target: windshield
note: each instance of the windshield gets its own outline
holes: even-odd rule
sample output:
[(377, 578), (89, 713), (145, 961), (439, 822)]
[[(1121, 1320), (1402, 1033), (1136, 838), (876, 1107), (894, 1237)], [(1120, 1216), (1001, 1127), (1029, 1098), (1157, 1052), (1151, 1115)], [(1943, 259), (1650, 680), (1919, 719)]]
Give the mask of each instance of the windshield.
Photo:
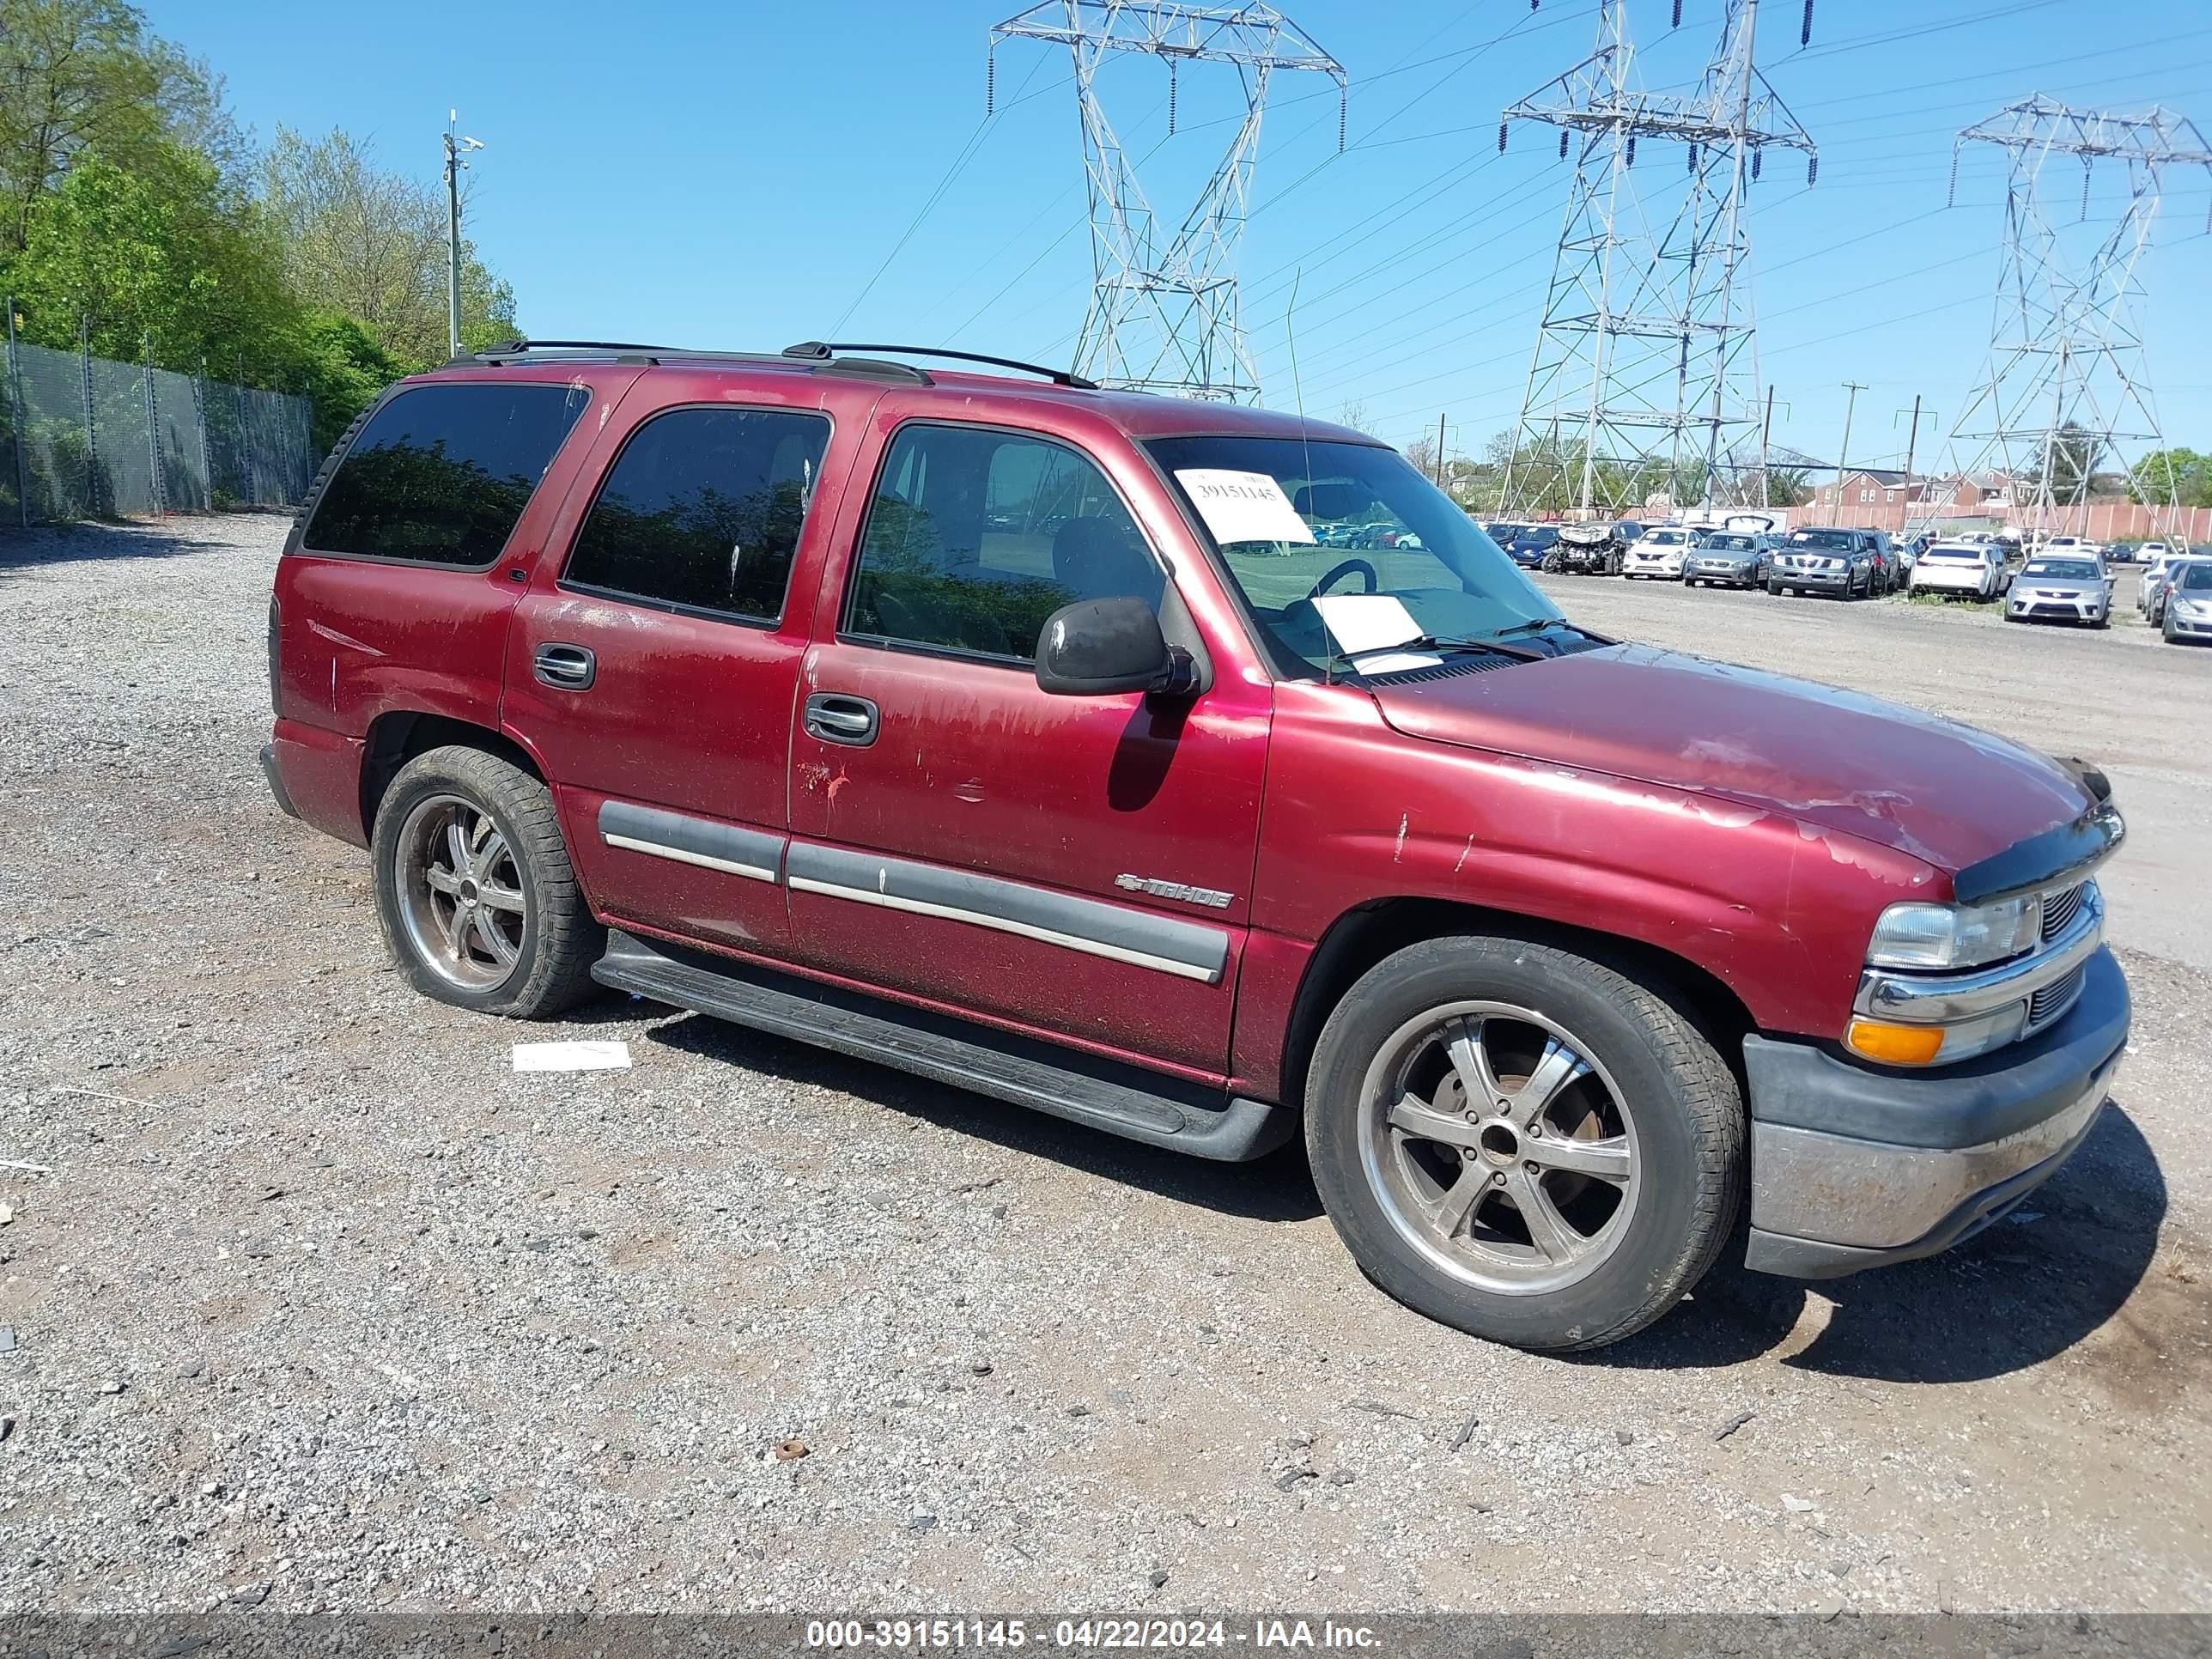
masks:
[(1647, 545), (1664, 546), (1685, 544), (1689, 538), (1686, 532), (1662, 529), (1647, 532), (1643, 539)]
[(2193, 562), (2180, 567), (2172, 584), (2176, 591), (2191, 592), (2212, 591), (2212, 563)]
[(1534, 526), (1520, 532), (1515, 539), (1518, 542), (1534, 545), (1549, 545), (1558, 540), (1559, 532), (1555, 526)]
[(1790, 537), (1790, 544), (1795, 547), (1848, 550), (1855, 544), (1854, 532), (1844, 530), (1823, 529), (1795, 531)]
[(2037, 560), (2026, 566), (2021, 574), (2026, 576), (2062, 580), (2092, 581), (2098, 580), (2098, 568), (2093, 562), (2082, 560)]
[(1955, 562), (1980, 564), (1986, 561), (1987, 555), (1979, 549), (1937, 546), (1929, 550), (1923, 556), (1927, 562)]
[[(1555, 607), (1468, 515), (1395, 450), (1361, 444), (1288, 438), (1209, 435), (1151, 441), (1147, 449), (1182, 491), (1221, 548), (1224, 563), (1284, 672), (1322, 675), (1342, 667), (1340, 653), (1379, 653), (1358, 666), (1392, 662), (1380, 650), (1426, 635), (1440, 640), (1497, 635), (1501, 630), (1560, 619)], [(1364, 535), (1347, 549), (1319, 544), (1320, 532), (1339, 523), (1387, 526), (1396, 536)]]
[(1734, 551), (1755, 551), (1755, 543), (1751, 536), (1739, 534), (1718, 534), (1706, 536), (1703, 544), (1706, 550)]

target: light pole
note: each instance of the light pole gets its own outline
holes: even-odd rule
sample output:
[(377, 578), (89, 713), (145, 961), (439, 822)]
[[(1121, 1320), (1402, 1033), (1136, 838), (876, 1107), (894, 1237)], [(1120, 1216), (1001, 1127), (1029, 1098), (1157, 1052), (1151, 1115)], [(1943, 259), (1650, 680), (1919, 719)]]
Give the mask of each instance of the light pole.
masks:
[(464, 158), (466, 153), (485, 148), (478, 139), (457, 135), (458, 110), (449, 110), (449, 125), (443, 136), (444, 175), (448, 198), (448, 297), (450, 356), (459, 358), (463, 353), (460, 319), (460, 246), (458, 172), (470, 165)]

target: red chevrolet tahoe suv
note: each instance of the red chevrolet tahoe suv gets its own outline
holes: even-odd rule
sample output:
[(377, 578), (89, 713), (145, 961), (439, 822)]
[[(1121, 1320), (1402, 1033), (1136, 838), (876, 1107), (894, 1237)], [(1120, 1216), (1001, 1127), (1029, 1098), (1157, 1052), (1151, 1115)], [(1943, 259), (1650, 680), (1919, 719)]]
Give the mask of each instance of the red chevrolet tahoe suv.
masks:
[(1085, 380), (910, 367), (957, 354), (811, 344), (768, 356), (520, 341), (392, 387), (327, 464), (281, 560), (268, 621), (274, 736), (262, 759), (280, 807), (368, 851), (389, 946), (423, 994), (488, 1014), (555, 1016), (605, 986), (860, 1055), (1152, 1144), (1225, 1160), (1260, 1156), (1303, 1132), (1321, 1198), (1359, 1264), (1405, 1303), (1473, 1334), (1532, 1348), (1595, 1347), (1649, 1324), (1737, 1240), (1751, 1268), (1817, 1278), (1934, 1252), (1978, 1230), (2051, 1173), (2091, 1132), (2124, 1047), (2130, 1010), (2092, 873), (2123, 835), (2100, 773), (1863, 696), (1599, 636), (1569, 622), (1462, 511), (1394, 451), (1350, 430), (1254, 409), (1102, 391)]

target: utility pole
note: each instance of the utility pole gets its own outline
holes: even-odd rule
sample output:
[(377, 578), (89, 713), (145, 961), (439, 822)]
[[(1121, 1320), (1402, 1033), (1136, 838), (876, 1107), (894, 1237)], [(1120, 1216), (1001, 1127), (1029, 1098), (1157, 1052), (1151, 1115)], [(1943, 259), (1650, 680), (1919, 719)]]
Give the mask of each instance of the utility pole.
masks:
[[(1911, 414), (1907, 448), (1905, 454), (1904, 472), (1906, 511), (1899, 530), (1909, 527), (1912, 518), (1911, 506), (1913, 482), (1913, 467), (1917, 447), (1917, 435), (1922, 416), (1923, 396), (1917, 393)], [(1893, 412), (1893, 428), (1895, 417), (1906, 411), (1898, 410)], [(1930, 420), (1939, 418), (1935, 411), (1929, 411)]]
[(1446, 423), (1446, 414), (1440, 411), (1434, 466), (1434, 480), (1440, 490), (1444, 488), (1445, 472), (1444, 453)]
[[(1242, 320), (1237, 272), (1270, 78), (1278, 73), (1315, 71), (1334, 82), (1340, 91), (1339, 149), (1343, 149), (1346, 72), (1341, 64), (1271, 5), (1184, 3), (1178, 0), (1035, 0), (991, 30), (991, 46), (1019, 38), (1070, 50), (1087, 183), (1093, 266), (1091, 301), (1075, 349), (1074, 368), (1110, 386), (1249, 404), (1259, 400), (1258, 373)], [(1187, 212), (1157, 214), (1108, 112), (1099, 82), (1108, 58), (1148, 57), (1168, 70), (1169, 133), (1174, 133), (1178, 66), (1218, 62), (1234, 69), (1244, 107), (1219, 162)], [(994, 107), (995, 72), (987, 59), (987, 117)]]
[[(1989, 467), (2016, 482), (2034, 478), (2033, 501), (2014, 500), (2021, 529), (2035, 542), (2067, 526), (2056, 473), (2065, 445), (2078, 445), (2087, 459), (2067, 494), (2083, 500), (2096, 459), (2111, 455), (2137, 500), (2153, 501), (2125, 454), (2165, 449), (2148, 380), (2140, 270), (2169, 175), (2180, 167), (2212, 176), (2212, 143), (2187, 117), (2158, 106), (2137, 115), (2070, 106), (2036, 94), (1961, 131), (1954, 143), (1953, 182), (1967, 145), (1994, 147), (2007, 155), (2008, 188), (1988, 368), (1949, 434), (1954, 456), (1965, 447), (1962, 474)], [(2126, 191), (2120, 211), (2068, 238), (2061, 227), (2089, 220), (2091, 173), (2100, 164)]]
[(458, 173), (470, 165), (464, 158), (467, 153), (485, 147), (475, 138), (457, 135), (458, 110), (449, 110), (449, 125), (443, 136), (444, 175), (448, 198), (448, 297), (450, 356), (459, 358), (463, 353), (460, 318), (460, 245)]
[[(1498, 149), (1505, 150), (1514, 123), (1534, 122), (1558, 130), (1558, 160), (1571, 170), (1563, 222), (1501, 495), (1519, 506), (1556, 497), (1577, 506), (1583, 517), (1638, 507), (1658, 481), (1679, 503), (1693, 465), (1702, 472), (1708, 505), (1721, 493), (1717, 480), (1742, 473), (1760, 420), (1749, 285), (1751, 197), (1766, 151), (1805, 153), (1809, 186), (1817, 173), (1813, 141), (1755, 65), (1758, 0), (1724, 0), (1720, 36), (1697, 83), (1688, 91), (1647, 92), (1638, 84), (1624, 0), (1600, 0), (1596, 44), (1588, 58), (1503, 112)], [(1640, 140), (1648, 159), (1662, 146), (1681, 146), (1676, 165), (1645, 166), (1646, 190), (1630, 182)]]
[(1866, 387), (1865, 383), (1844, 383), (1848, 394), (1846, 416), (1837, 466), (1834, 505), (1838, 515), (1832, 519), (1832, 523), (1839, 523), (1848, 449), (1856, 392)]

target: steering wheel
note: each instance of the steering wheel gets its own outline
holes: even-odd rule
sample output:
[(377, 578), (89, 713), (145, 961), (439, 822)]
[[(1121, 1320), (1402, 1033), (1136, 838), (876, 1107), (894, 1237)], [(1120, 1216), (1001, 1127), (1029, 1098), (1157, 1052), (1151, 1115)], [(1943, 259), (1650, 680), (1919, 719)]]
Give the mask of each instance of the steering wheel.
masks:
[(1362, 558), (1354, 557), (1344, 560), (1327, 572), (1312, 587), (1306, 597), (1310, 599), (1322, 596), (1340, 579), (1348, 574), (1357, 573), (1364, 578), (1364, 593), (1372, 595), (1379, 590), (1377, 571), (1370, 562)]

